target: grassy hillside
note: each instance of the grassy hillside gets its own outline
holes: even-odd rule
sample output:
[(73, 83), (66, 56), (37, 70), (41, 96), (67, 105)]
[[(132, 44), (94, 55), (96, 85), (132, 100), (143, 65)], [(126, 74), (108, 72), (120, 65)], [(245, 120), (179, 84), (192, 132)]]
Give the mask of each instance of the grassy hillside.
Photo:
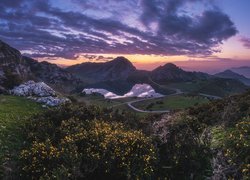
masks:
[(192, 106), (201, 104), (209, 102), (210, 101), (206, 98), (198, 96), (190, 96), (178, 95), (174, 95), (176, 96), (171, 96), (165, 97), (158, 99), (154, 99), (146, 101), (134, 103), (133, 105), (138, 108), (140, 109), (147, 110), (164, 110), (168, 109), (171, 110), (182, 109), (187, 108)]
[(222, 97), (234, 94), (242, 93), (246, 91), (249, 88), (240, 82), (232, 79), (226, 79), (228, 80), (217, 78), (211, 78), (213, 79), (188, 82), (174, 83), (168, 84), (169, 87), (176, 88), (180, 89), (185, 92), (196, 93), (203, 93)]
[(35, 113), (39, 112), (42, 110), (41, 105), (21, 97), (9, 96), (4, 95), (0, 95), (0, 178), (3, 171), (7, 170), (10, 165), (10, 164), (9, 160), (14, 157), (15, 159), (15, 152), (16, 150), (17, 152), (21, 145), (24, 141), (24, 140), (21, 133), (21, 129), (23, 128), (26, 121), (26, 117), (28, 117)]

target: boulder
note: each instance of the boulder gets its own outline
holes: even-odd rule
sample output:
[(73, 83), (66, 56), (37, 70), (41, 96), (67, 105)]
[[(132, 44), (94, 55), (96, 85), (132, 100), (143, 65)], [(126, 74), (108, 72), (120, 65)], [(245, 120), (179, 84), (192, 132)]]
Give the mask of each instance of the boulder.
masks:
[(11, 91), (12, 94), (19, 96), (34, 96), (43, 97), (52, 96), (56, 96), (56, 92), (53, 89), (43, 82), (39, 82), (37, 83), (33, 81), (29, 81), (16, 87), (12, 90)]
[(52, 106), (50, 107), (58, 106), (62, 104), (68, 103), (71, 101), (67, 98), (62, 97), (58, 97), (56, 93), (53, 89), (43, 82), (39, 82), (37, 83), (33, 81), (29, 81), (16, 87), (12, 90), (11, 91), (10, 90), (11, 94), (18, 96), (25, 96), (39, 103), (42, 103), (44, 107), (45, 106)]

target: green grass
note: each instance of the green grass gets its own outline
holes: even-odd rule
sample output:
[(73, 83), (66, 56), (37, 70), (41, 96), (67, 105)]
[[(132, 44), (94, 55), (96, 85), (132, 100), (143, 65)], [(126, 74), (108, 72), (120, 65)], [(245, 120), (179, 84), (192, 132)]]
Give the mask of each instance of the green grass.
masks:
[(3, 166), (8, 166), (8, 162), (11, 158), (15, 158), (16, 154), (15, 153), (21, 146), (23, 144), (24, 140), (22, 136), (22, 128), (23, 128), (26, 121), (26, 118), (36, 113), (41, 111), (42, 109), (41, 105), (30, 100), (20, 97), (12, 96), (0, 95), (0, 176), (1, 178), (1, 173), (3, 173)]
[(178, 95), (174, 96), (170, 96), (157, 99), (155, 99), (139, 102), (132, 104), (136, 107), (143, 110), (169, 110), (182, 109), (190, 107), (196, 105), (209, 102), (206, 98), (198, 96), (191, 96)]
[(132, 101), (134, 100), (141, 99), (139, 98), (132, 97), (126, 98), (114, 99), (112, 100), (104, 99), (104, 97), (100, 95), (87, 95), (83, 96), (76, 95), (72, 96), (77, 100), (77, 102), (86, 104), (87, 105), (97, 105), (104, 108), (114, 108), (112, 109), (117, 110), (120, 112), (125, 111), (137, 114), (140, 117), (144, 117), (148, 114), (146, 113), (140, 113), (133, 110), (127, 106), (126, 102)]
[(223, 145), (228, 136), (235, 128), (227, 128), (225, 129), (222, 125), (218, 126), (220, 125), (216, 126), (213, 126), (211, 129), (211, 138), (212, 136), (211, 143), (211, 148), (222, 148)]

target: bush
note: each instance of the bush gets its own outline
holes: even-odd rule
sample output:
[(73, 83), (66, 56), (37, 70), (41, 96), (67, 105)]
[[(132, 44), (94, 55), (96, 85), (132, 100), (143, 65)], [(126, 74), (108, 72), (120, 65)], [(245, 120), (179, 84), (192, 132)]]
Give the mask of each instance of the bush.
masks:
[[(100, 116), (105, 117), (105, 113), (96, 107), (69, 107), (65, 113), (65, 107), (55, 110), (51, 110), (38, 117), (34, 118), (32, 123), (27, 128), (28, 140), (28, 144), (22, 151), (20, 157), (22, 175), (25, 177), (31, 177), (35, 179), (40, 178), (44, 179), (66, 177), (74, 179), (76, 178), (97, 179), (111, 178), (114, 179), (123, 179), (150, 178), (153, 174), (157, 155), (156, 150), (152, 142), (151, 138), (147, 137), (140, 131), (132, 130), (120, 123), (101, 120), (96, 120)], [(55, 111), (52, 115), (51, 111)]]
[(201, 136), (202, 132), (204, 132), (206, 127), (205, 125), (198, 122), (196, 118), (191, 117), (184, 113), (176, 113), (174, 117), (169, 116), (162, 120), (154, 124), (155, 131), (158, 135), (161, 141), (158, 146), (159, 150), (159, 159), (160, 159), (158, 175), (163, 178), (170, 179), (205, 179), (205, 177), (209, 177), (211, 174), (211, 166), (210, 161), (212, 153), (209, 149), (209, 139), (205, 136)]
[(235, 172), (232, 176), (236, 177), (240, 177), (244, 179), (247, 179), (250, 175), (250, 139), (249, 135), (250, 129), (250, 118), (248, 117), (239, 122), (235, 125), (235, 129), (226, 137), (224, 147), (225, 151), (225, 155), (228, 159), (228, 163), (234, 166), (238, 171)]

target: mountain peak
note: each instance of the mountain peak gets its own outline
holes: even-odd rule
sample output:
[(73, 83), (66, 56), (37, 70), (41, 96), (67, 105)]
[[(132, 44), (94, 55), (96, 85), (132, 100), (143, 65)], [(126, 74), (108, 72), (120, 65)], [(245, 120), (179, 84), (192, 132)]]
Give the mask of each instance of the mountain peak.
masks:
[(124, 62), (130, 62), (128, 59), (122, 56), (119, 56), (117, 57), (111, 61)]
[(179, 67), (172, 63), (167, 63), (161, 67), (164, 67), (162, 68), (173, 69), (181, 69)]
[(117, 57), (111, 61), (107, 62), (108, 64), (112, 64), (119, 65), (120, 67), (120, 65), (129, 67), (133, 69), (135, 69), (135, 68), (131, 62), (126, 58), (122, 56), (119, 56)]
[(165, 65), (157, 67), (155, 70), (152, 71), (160, 71), (158, 70), (163, 71), (183, 71), (183, 70), (174, 64), (172, 63), (166, 63)]

